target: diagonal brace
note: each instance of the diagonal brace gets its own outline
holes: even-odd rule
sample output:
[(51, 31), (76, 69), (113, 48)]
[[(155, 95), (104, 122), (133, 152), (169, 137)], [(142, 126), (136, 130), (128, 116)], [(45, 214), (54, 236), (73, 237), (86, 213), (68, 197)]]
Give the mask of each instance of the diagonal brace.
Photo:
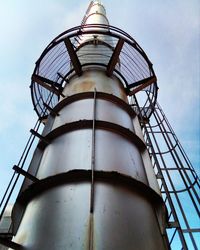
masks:
[[(48, 79), (35, 74), (33, 74), (32, 77), (32, 81), (36, 82), (37, 83), (48, 90), (54, 93), (58, 96), (60, 96), (60, 95), (64, 97), (65, 97), (62, 93), (61, 91), (63, 90), (61, 86), (58, 86), (58, 84)], [(59, 88), (56, 88), (57, 87)]]
[(151, 76), (153, 77), (146, 78), (134, 84), (139, 87), (134, 88), (132, 91), (130, 91), (128, 95), (131, 96), (135, 94), (145, 88), (153, 83), (155, 83), (157, 80), (156, 76)]
[(73, 66), (75, 71), (79, 77), (80, 76), (82, 75), (82, 68), (81, 64), (79, 60), (72, 44), (69, 38), (67, 36), (64, 41), (66, 47), (68, 52)]
[(124, 41), (121, 37), (118, 41), (118, 42), (116, 46), (110, 59), (108, 63), (107, 70), (107, 76), (111, 76), (117, 63), (119, 60), (119, 56), (123, 46), (124, 42)]

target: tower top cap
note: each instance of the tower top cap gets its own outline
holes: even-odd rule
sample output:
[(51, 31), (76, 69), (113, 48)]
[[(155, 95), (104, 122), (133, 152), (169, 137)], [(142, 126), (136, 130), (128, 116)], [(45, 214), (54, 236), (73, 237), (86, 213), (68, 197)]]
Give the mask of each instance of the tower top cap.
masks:
[(102, 4), (101, 0), (93, 0), (95, 1), (91, 1), (94, 3)]

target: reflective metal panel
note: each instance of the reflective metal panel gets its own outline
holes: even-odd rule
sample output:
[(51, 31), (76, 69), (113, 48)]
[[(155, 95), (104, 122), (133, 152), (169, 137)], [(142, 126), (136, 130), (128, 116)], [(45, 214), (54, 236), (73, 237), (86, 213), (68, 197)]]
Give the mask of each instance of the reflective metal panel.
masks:
[(105, 183), (100, 183), (95, 186), (95, 220), (94, 218), (95, 224), (94, 233), (95, 249), (102, 249), (106, 250), (110, 249), (121, 250), (146, 250), (167, 249), (164, 243), (155, 214), (154, 209), (144, 196), (140, 194), (138, 194), (136, 190), (129, 190), (117, 185), (112, 186)]
[(135, 145), (125, 138), (118, 134), (113, 133), (109, 131), (103, 130), (96, 130), (96, 146), (95, 150), (96, 154), (96, 159), (95, 170), (114, 171), (119, 172), (123, 174), (128, 175), (134, 178), (147, 184), (146, 174), (144, 170), (144, 166), (139, 151)]
[(89, 222), (88, 218), (89, 216), (89, 203), (90, 185), (83, 183), (80, 185), (73, 184), (66, 186), (55, 187), (33, 199), (28, 205), (14, 241), (23, 245), (24, 249), (35, 250), (46, 250), (87, 249), (86, 246), (88, 245), (87, 238)]
[[(134, 249), (141, 250), (153, 250), (157, 249), (161, 250), (166, 249), (164, 243), (155, 214), (154, 209), (149, 202), (145, 195), (141, 195), (138, 190), (132, 190), (118, 183), (113, 184), (104, 182), (95, 182), (94, 193), (94, 211), (91, 215), (89, 207), (90, 201), (90, 184), (83, 183), (64, 185), (53, 188), (40, 194), (29, 203), (14, 241), (23, 245), (25, 249), (33, 250), (40, 249), (44, 250), (85, 249), (101, 249), (130, 250)], [(91, 244), (94, 247), (90, 248)]]
[[(75, 169), (91, 169), (91, 151), (92, 129), (82, 129), (67, 133), (55, 139), (45, 150), (39, 169), (37, 176), (40, 179), (60, 173)], [(130, 176), (147, 184), (147, 181), (141, 156), (136, 146), (127, 139), (110, 131), (96, 129), (96, 146), (95, 150), (96, 152), (95, 169), (98, 170), (119, 172)]]
[[(54, 129), (67, 123), (76, 121), (85, 120), (92, 120), (93, 118), (93, 107), (94, 99), (85, 99), (81, 100), (78, 100), (74, 102), (69, 104), (59, 111), (59, 116), (56, 116), (52, 129)], [(126, 111), (110, 101), (99, 99), (97, 99), (96, 106), (96, 120), (99, 120), (111, 122), (120, 125), (133, 131), (133, 126), (132, 121), (130, 116)]]
[(51, 144), (46, 147), (37, 175), (39, 179), (49, 176), (68, 171), (74, 169), (89, 169), (91, 160), (91, 130), (87, 129), (81, 130), (73, 131), (58, 137)]

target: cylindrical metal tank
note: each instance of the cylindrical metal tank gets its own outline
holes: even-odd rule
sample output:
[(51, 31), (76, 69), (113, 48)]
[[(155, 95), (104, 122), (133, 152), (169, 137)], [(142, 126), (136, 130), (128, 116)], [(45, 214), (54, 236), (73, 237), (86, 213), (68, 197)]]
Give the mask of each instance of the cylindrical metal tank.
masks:
[[(162, 209), (162, 204), (157, 195), (149, 186), (156, 181), (146, 172), (142, 155), (145, 149), (142, 141), (136, 133), (133, 120), (136, 119), (135, 114), (130, 109), (126, 101), (123, 87), (118, 79), (107, 77), (102, 71), (85, 71), (81, 77), (74, 77), (63, 91), (74, 97), (68, 104), (64, 98), (59, 104), (59, 116), (56, 116), (51, 130), (52, 137), (51, 142), (45, 149), (36, 178), (43, 180), (44, 190), (40, 189), (37, 195), (33, 195), (28, 204), (14, 241), (22, 245), (27, 249), (88, 249), (88, 245), (93, 245), (92, 249), (166, 249), (162, 234), (162, 227), (158, 222), (158, 214)], [(74, 171), (74, 176), (68, 179), (67, 174)], [(67, 128), (72, 123), (77, 127)], [(86, 120), (92, 124), (85, 125)], [(89, 93), (88, 97), (82, 94)], [(62, 178), (66, 178), (66, 184)]]
[[(168, 249), (165, 234), (165, 210), (155, 176), (141, 132), (137, 116), (128, 103), (127, 95), (123, 84), (120, 79), (113, 75), (109, 76), (101, 69), (97, 67), (87, 67), (80, 76), (73, 74), (62, 91), (62, 97), (49, 116), (43, 135), (48, 143), (40, 142), (40, 147), (43, 151), (36, 176), (39, 180), (28, 187), (22, 192), (14, 209), (14, 228), (19, 205), (25, 208), (23, 216), (13, 241), (22, 245), (23, 249), (32, 250), (40, 249), (45, 250), (77, 249), (120, 250), (124, 249), (129, 250), (135, 249), (140, 250)], [(92, 22), (96, 18), (106, 19), (104, 9), (99, 1), (94, 1), (87, 14), (86, 22)], [(98, 11), (98, 17), (94, 14)]]

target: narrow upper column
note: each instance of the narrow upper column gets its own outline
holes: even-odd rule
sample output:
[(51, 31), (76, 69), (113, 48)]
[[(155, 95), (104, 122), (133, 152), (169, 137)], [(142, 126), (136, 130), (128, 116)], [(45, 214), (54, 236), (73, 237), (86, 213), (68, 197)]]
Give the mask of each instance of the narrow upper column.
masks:
[(106, 11), (104, 7), (101, 3), (102, 2), (97, 0), (95, 1), (91, 1), (91, 2), (87, 10), (82, 22), (82, 25), (93, 24), (102, 24), (109, 25), (109, 22), (106, 16)]

